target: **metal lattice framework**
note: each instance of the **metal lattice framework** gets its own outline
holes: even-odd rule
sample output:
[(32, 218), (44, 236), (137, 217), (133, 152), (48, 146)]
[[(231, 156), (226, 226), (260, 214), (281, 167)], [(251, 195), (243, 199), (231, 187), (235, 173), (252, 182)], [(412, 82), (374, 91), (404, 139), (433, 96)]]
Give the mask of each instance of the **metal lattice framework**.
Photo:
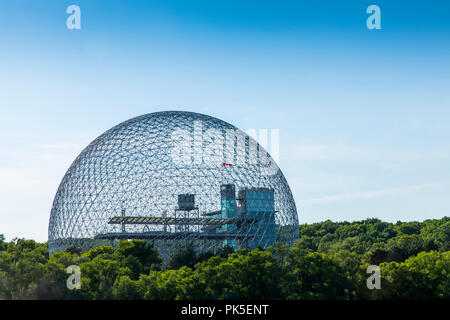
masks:
[(278, 241), (291, 245), (298, 237), (298, 221), (295, 203), (285, 178), (268, 153), (253, 139), (237, 128), (223, 121), (206, 115), (188, 112), (169, 111), (143, 115), (124, 122), (110, 129), (87, 146), (76, 159), (66, 173), (57, 191), (52, 207), (49, 225), (49, 251), (60, 251), (74, 245), (87, 249), (101, 244), (114, 244), (121, 239), (141, 238), (151, 240), (165, 257), (181, 245), (193, 244), (198, 251), (213, 250), (224, 245), (243, 247), (269, 246)]

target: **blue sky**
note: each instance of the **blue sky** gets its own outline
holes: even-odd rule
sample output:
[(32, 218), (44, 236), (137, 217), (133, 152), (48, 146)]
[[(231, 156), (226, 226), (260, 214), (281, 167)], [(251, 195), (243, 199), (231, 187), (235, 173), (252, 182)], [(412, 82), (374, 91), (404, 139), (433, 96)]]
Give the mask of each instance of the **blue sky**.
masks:
[[(46, 241), (50, 208), (60, 180), (78, 153), (93, 139), (112, 126), (137, 115), (164, 110), (185, 110), (205, 113), (227, 121), (243, 129), (276, 128), (280, 130), (280, 166), (291, 186), (299, 211), (299, 222), (358, 220), (373, 216), (388, 221), (440, 218), (450, 212), (450, 25), (448, 1), (147, 1), (35, 1), (5, 0), (0, 6), (0, 231), (10, 239), (17, 236)], [(82, 30), (68, 30), (66, 8), (72, 4), (80, 5)], [(368, 30), (366, 8), (374, 3), (381, 8), (381, 30)]]

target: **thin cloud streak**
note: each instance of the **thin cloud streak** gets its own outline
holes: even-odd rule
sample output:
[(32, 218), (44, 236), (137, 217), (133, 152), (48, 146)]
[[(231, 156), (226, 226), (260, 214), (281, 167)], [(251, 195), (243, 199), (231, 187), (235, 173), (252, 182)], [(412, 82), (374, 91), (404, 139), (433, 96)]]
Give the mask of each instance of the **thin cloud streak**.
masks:
[(404, 193), (417, 191), (429, 188), (435, 188), (444, 187), (448, 185), (445, 183), (431, 183), (427, 184), (424, 184), (393, 188), (366, 191), (358, 192), (336, 195), (317, 198), (301, 201), (300, 205), (304, 207), (304, 206), (308, 206), (321, 204), (345, 200), (366, 199), (388, 196), (392, 196)]

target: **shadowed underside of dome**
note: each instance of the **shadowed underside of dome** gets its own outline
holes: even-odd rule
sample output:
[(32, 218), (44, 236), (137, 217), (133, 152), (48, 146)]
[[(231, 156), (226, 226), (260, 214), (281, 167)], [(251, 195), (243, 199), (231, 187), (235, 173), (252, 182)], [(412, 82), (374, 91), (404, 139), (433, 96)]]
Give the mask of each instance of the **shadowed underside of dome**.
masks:
[(278, 242), (292, 244), (298, 237), (298, 223), (296, 207), (289, 187), (281, 171), (267, 152), (257, 142), (235, 127), (221, 120), (205, 115), (188, 112), (169, 111), (148, 114), (125, 121), (104, 133), (87, 146), (76, 159), (66, 173), (57, 191), (51, 212), (49, 227), (49, 250), (59, 251), (75, 245), (86, 249), (101, 244), (113, 244), (122, 239), (147, 239), (153, 242), (164, 257), (180, 246), (192, 245), (199, 251), (214, 250), (225, 245), (252, 248), (259, 246), (266, 247)]

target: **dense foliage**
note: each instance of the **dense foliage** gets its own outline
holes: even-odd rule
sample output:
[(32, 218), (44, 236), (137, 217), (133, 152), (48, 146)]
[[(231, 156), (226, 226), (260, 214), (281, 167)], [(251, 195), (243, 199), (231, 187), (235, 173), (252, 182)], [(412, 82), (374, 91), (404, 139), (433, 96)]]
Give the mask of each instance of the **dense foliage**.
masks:
[[(215, 253), (197, 254), (193, 248), (179, 250), (164, 264), (151, 244), (138, 240), (121, 242), (117, 248), (103, 246), (84, 252), (74, 246), (65, 252), (49, 254), (46, 245), (30, 240), (16, 239), (8, 243), (0, 234), (0, 299), (450, 299), (450, 219), (446, 217), (442, 219), (390, 224), (374, 218), (358, 222), (325, 222), (299, 226), (300, 237), (295, 246), (290, 248), (280, 245), (264, 250), (259, 249), (234, 251), (228, 247)], [(369, 290), (365, 282), (370, 275), (365, 271), (369, 265), (378, 265), (381, 270), (381, 289)], [(70, 265), (80, 266), (81, 278), (81, 289), (69, 290), (66, 283), (69, 276), (65, 270)]]

